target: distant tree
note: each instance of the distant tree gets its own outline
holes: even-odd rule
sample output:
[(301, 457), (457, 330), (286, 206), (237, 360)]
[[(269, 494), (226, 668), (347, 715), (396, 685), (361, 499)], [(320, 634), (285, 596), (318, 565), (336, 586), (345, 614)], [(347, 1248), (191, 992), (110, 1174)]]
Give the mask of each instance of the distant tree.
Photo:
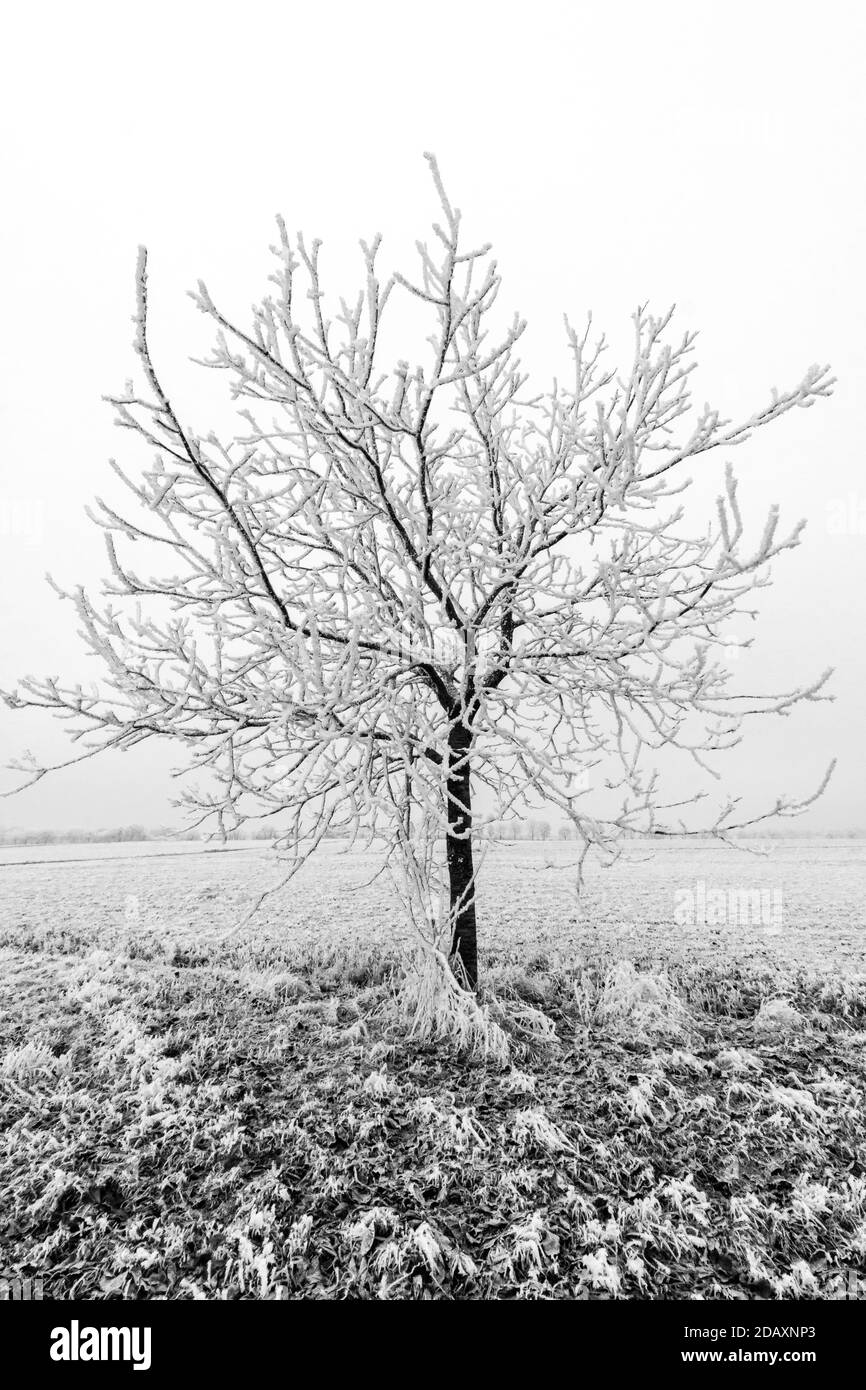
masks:
[[(775, 558), (798, 543), (801, 527), (780, 536), (776, 508), (750, 545), (730, 465), (713, 522), (701, 529), (685, 523), (678, 499), (705, 454), (741, 444), (757, 429), (831, 392), (827, 368), (812, 367), (799, 383), (735, 426), (707, 405), (688, 421), (694, 333), (670, 340), (671, 313), (635, 312), (632, 361), (621, 378), (602, 367), (603, 342), (566, 324), (569, 370), (547, 393), (530, 392), (514, 352), (524, 322), (494, 332), (500, 276), (486, 246), (466, 248), (434, 159), (428, 156), (442, 212), (413, 281), (395, 273), (382, 285), (377, 270), (380, 240), (362, 246), (364, 274), (356, 299), (325, 299), (319, 241), (292, 240), (280, 220), (273, 287), (244, 324), (228, 318), (202, 283), (193, 298), (217, 329), (211, 366), (227, 373), (241, 420), (234, 439), (193, 430), (154, 362), (149, 336), (147, 254), (138, 257), (135, 345), (141, 381), (112, 398), (120, 426), (138, 435), (151, 461), (133, 475), (115, 468), (141, 509), (131, 518), (101, 500), (92, 516), (104, 530), (111, 572), (102, 607), (81, 588), (69, 595), (104, 677), (96, 689), (31, 677), (7, 697), (11, 706), (48, 708), (70, 719), (87, 757), (163, 737), (189, 752), (192, 771), (214, 775), (210, 785), (185, 797), (193, 812), (229, 831), (252, 817), (281, 816), (280, 842), (300, 864), (330, 829), (381, 836), (420, 928), (438, 922), (470, 987), (477, 979), (474, 843), (485, 835), (476, 790), (502, 815), (529, 796), (568, 818), (584, 847), (611, 845), (629, 829), (682, 834), (681, 799), (663, 796), (654, 757), (659, 749), (682, 747), (700, 767), (737, 741), (745, 720), (818, 698), (824, 680), (775, 696), (733, 691), (724, 661), (732, 622)], [(396, 293), (408, 293), (430, 321), (421, 364), (384, 362), (383, 317)], [(581, 775), (599, 759), (618, 762), (619, 810), (588, 810)], [(722, 838), (740, 822), (732, 800), (709, 821), (709, 832)], [(168, 557), (156, 575), (135, 568), (131, 549)], [(795, 814), (808, 802), (781, 799), (760, 815)], [(49, 769), (29, 760), (27, 786)]]
[(149, 840), (149, 834), (143, 826), (135, 824), (123, 827), (114, 832), (114, 838), (122, 842), (139, 842)]
[(551, 833), (551, 826), (549, 822), (545, 820), (543, 820), (538, 823), (538, 838), (543, 841), (549, 840)]
[(559, 826), (558, 831), (558, 836), (561, 841), (568, 841), (571, 837), (571, 830), (569, 826), (564, 824)]

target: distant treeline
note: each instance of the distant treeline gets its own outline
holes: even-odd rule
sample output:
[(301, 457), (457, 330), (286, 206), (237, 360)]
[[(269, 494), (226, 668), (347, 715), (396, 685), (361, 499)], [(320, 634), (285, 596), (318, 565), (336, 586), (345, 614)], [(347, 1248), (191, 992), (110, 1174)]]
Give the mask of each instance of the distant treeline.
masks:
[(149, 829), (139, 824), (107, 829), (88, 830), (74, 828), (62, 831), (48, 830), (26, 830), (20, 829), (0, 830), (0, 845), (11, 846), (43, 845), (76, 843), (108, 843), (159, 840), (171, 837), (176, 833), (171, 828), (159, 827)]
[[(170, 840), (189, 840), (212, 841), (219, 838), (209, 831), (176, 829), (171, 827), (147, 827), (135, 825), (94, 830), (74, 829), (60, 831), (12, 829), (0, 831), (0, 846), (10, 847), (40, 845), (138, 842)], [(575, 839), (577, 834), (570, 824), (552, 826), (548, 820), (531, 819), (495, 822), (485, 827), (485, 833), (490, 839), (544, 841), (555, 839), (565, 841)], [(737, 832), (736, 838), (760, 840), (771, 839), (866, 839), (866, 828), (839, 830), (768, 828)], [(279, 829), (273, 825), (241, 827), (224, 835), (226, 841), (269, 841), (276, 837)], [(643, 840), (655, 838), (639, 832), (635, 832), (624, 837)], [(341, 833), (332, 831), (324, 838), (335, 839), (344, 838)]]
[[(18, 829), (0, 830), (0, 846), (8, 847), (40, 845), (141, 842), (172, 840), (191, 841), (211, 841), (221, 839), (212, 832), (170, 827), (146, 827), (139, 824), (106, 829), (32, 830)], [(228, 832), (223, 838), (228, 841), (249, 840), (273, 840), (277, 832), (274, 826), (250, 826)]]
[[(95, 830), (73, 829), (60, 831), (12, 829), (0, 831), (0, 846), (15, 846), (87, 843), (144, 842), (171, 839), (208, 841), (221, 838), (208, 831), (175, 829), (168, 827), (147, 827), (136, 824), (122, 827)], [(563, 826), (554, 831), (547, 820), (530, 819), (525, 821), (498, 822), (486, 828), (487, 834), (496, 839), (547, 840), (556, 835), (562, 839), (573, 838), (572, 826)], [(254, 826), (250, 825), (227, 832), (223, 838), (229, 842), (273, 840), (279, 832), (275, 825)], [(341, 833), (331, 831), (324, 838), (345, 838)]]
[[(0, 830), (0, 846), (10, 847), (35, 845), (150, 842), (170, 840), (213, 842), (222, 839), (229, 841), (271, 841), (279, 833), (273, 825), (244, 827), (228, 832), (222, 837), (205, 830), (191, 830), (174, 827), (146, 827), (139, 824), (105, 829), (35, 830), (16, 829)], [(332, 835), (325, 838), (340, 838)]]

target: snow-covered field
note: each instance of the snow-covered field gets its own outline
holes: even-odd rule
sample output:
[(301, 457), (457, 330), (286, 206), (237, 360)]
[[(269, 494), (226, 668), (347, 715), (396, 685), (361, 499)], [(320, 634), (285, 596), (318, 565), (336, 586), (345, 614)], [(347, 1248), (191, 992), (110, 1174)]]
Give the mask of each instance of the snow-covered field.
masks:
[[(767, 842), (768, 853), (747, 852), (704, 841), (633, 843), (611, 869), (589, 865), (583, 895), (576, 894), (576, 846), (559, 842), (502, 842), (491, 845), (479, 881), (481, 949), (569, 954), (602, 946), (649, 961), (733, 953), (743, 961), (757, 957), (833, 971), (866, 968), (866, 841), (817, 839)], [(302, 870), (282, 889), (286, 871), (265, 843), (234, 843), (222, 849), (192, 841), (135, 844), (34, 846), (0, 850), (0, 914), (7, 928), (19, 933), (84, 934), (107, 947), (126, 940), (191, 943), (201, 936), (216, 941), (242, 920), (267, 888), (277, 888), (241, 930), (241, 938), (305, 949), (310, 944), (390, 943), (404, 931), (402, 916), (386, 875), (374, 878), (379, 861), (371, 851), (347, 850), (341, 842), (325, 842)]]

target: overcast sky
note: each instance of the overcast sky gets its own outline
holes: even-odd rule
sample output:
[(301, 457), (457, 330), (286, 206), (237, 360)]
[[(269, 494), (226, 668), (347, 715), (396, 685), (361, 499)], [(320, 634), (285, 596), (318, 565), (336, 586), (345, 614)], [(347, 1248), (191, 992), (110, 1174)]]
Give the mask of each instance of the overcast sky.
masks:
[[(185, 357), (206, 347), (206, 324), (184, 293), (200, 278), (238, 316), (265, 291), (275, 212), (325, 242), (324, 266), (341, 294), (355, 285), (357, 238), (384, 233), (381, 267), (405, 266), (437, 211), (422, 151), (434, 149), (470, 240), (493, 240), (504, 279), (503, 300), (530, 319), (521, 357), (540, 385), (567, 362), (561, 312), (578, 321), (589, 308), (615, 344), (628, 344), (630, 313), (645, 299), (660, 310), (676, 300), (681, 326), (700, 329), (697, 394), (735, 418), (765, 404), (772, 386), (792, 387), (812, 362), (831, 362), (839, 381), (832, 400), (792, 414), (733, 453), (744, 510), (759, 534), (767, 506), (778, 500), (784, 521), (810, 520), (802, 547), (777, 561), (775, 588), (763, 598), (755, 651), (740, 663), (748, 686), (787, 689), (835, 665), (835, 700), (759, 726), (730, 760), (727, 786), (754, 802), (811, 789), (834, 753), (840, 760), (834, 783), (810, 819), (819, 828), (864, 825), (866, 497), (863, 418), (866, 389), (864, 10), (853, 3), (546, 3), (524, 6), (472, 3), (328, 5), (148, 3), (15, 6), (6, 13), (0, 88), (2, 167), (0, 385), (2, 420), (0, 685), (27, 673), (94, 676), (65, 606), (43, 582), (46, 568), (63, 584), (95, 584), (105, 568), (102, 541), (82, 511), (94, 494), (112, 494), (108, 456), (146, 463), (101, 399), (135, 372), (130, 325), (136, 245), (149, 245), (154, 352), (186, 419), (207, 430), (207, 397)], [(92, 761), (0, 806), (0, 826), (93, 826), (170, 820), (172, 754), (155, 750)], [(51, 718), (0, 711), (3, 751), (62, 756), (66, 737)], [(711, 503), (726, 463), (719, 451), (695, 466)]]

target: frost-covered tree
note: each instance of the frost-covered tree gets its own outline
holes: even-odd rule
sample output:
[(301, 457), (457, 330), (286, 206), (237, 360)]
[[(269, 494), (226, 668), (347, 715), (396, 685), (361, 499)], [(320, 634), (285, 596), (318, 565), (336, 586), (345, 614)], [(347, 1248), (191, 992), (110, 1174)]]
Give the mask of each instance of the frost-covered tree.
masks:
[[(293, 865), (335, 830), (375, 837), (396, 867), (412, 914), (423, 930), (445, 931), (470, 985), (477, 981), (475, 886), (486, 824), (545, 802), (566, 818), (583, 847), (609, 847), (628, 832), (686, 833), (682, 800), (662, 794), (656, 754), (680, 748), (701, 768), (739, 739), (745, 720), (819, 698), (824, 680), (781, 694), (738, 694), (723, 659), (734, 621), (776, 556), (798, 544), (801, 527), (781, 535), (776, 507), (753, 542), (748, 540), (730, 464), (712, 522), (693, 535), (677, 496), (688, 486), (686, 467), (832, 390), (827, 368), (816, 367), (742, 423), (733, 424), (708, 406), (693, 411), (690, 388), (694, 334), (670, 338), (671, 313), (635, 312), (633, 358), (621, 377), (603, 367), (604, 342), (567, 324), (568, 371), (548, 392), (532, 393), (515, 355), (522, 320), (495, 332), (500, 276), (487, 246), (466, 248), (434, 159), (427, 156), (442, 212), (413, 277), (378, 277), (380, 238), (362, 246), (364, 273), (357, 299), (333, 301), (325, 296), (318, 241), (291, 238), (280, 220), (273, 287), (245, 323), (230, 321), (201, 283), (193, 297), (217, 330), (210, 366), (226, 373), (239, 416), (233, 439), (193, 430), (170, 396), (149, 345), (146, 253), (138, 257), (135, 346), (140, 380), (112, 399), (119, 425), (136, 433), (151, 461), (133, 472), (114, 465), (139, 509), (126, 516), (101, 500), (91, 515), (104, 529), (111, 571), (101, 604), (81, 589), (69, 594), (104, 677), (94, 689), (31, 677), (5, 698), (14, 706), (39, 706), (69, 717), (83, 757), (164, 737), (189, 750), (189, 769), (212, 774), (184, 800), (227, 833), (250, 818), (273, 823)], [(399, 294), (413, 295), (430, 328), (414, 360), (383, 361), (383, 319)], [(730, 800), (700, 829), (720, 837), (744, 822)], [(592, 767), (616, 797), (616, 806), (592, 806)], [(155, 573), (138, 573), (132, 550), (167, 557)], [(782, 798), (759, 815), (795, 814), (809, 802)], [(30, 761), (26, 786), (49, 770)]]

